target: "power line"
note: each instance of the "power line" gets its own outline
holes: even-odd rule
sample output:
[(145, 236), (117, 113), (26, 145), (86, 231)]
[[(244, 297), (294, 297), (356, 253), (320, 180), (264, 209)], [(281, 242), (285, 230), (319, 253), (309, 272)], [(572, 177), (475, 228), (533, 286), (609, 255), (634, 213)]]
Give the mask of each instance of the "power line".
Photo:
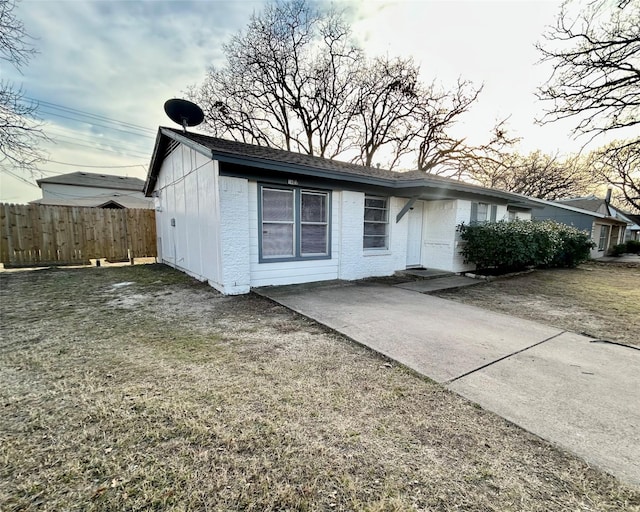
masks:
[(52, 142), (63, 144), (71, 144), (94, 149), (97, 151), (111, 151), (118, 150), (115, 152), (129, 153), (129, 156), (136, 158), (143, 158), (149, 155), (130, 147), (124, 147), (109, 143), (102, 143), (98, 141), (89, 141), (61, 135), (55, 135), (51, 137)]
[[(100, 136), (96, 136), (92, 137), (88, 134), (72, 131), (64, 131), (57, 128), (53, 129), (49, 127), (46, 129), (47, 133), (51, 133), (55, 136), (61, 136), (69, 138), (76, 139), (81, 142), (92, 143), (101, 143), (119, 145), (130, 142), (125, 139), (118, 140)], [(128, 143), (133, 151), (137, 150), (137, 145)], [(87, 135), (87, 137), (83, 136)]]
[(12, 176), (16, 179), (22, 182), (34, 187), (39, 188), (37, 184), (33, 183), (13, 172), (9, 170), (4, 168), (0, 168), (0, 172), (3, 172), (8, 174)]
[(91, 165), (77, 164), (52, 160), (48, 160), (48, 162), (55, 163), (60, 165), (64, 165), (77, 167), (98, 168), (128, 168), (140, 166), (146, 169), (146, 166), (142, 164), (123, 165), (117, 166), (101, 166)]
[(111, 146), (114, 149), (102, 148), (94, 145), (84, 144), (77, 142), (73, 141), (77, 139), (61, 136), (56, 136), (59, 137), (66, 138), (71, 140), (61, 140), (60, 143), (63, 144), (69, 144), (90, 149), (101, 152), (108, 152), (116, 154), (120, 154), (129, 153), (124, 156), (129, 156), (133, 158), (142, 158), (147, 156), (141, 152), (121, 147)]
[(44, 113), (53, 116), (71, 120), (93, 125), (94, 126), (99, 126), (107, 129), (121, 132), (126, 133), (140, 137), (150, 139), (154, 139), (151, 136), (133, 132), (131, 131), (113, 127), (77, 118), (63, 115), (52, 112), (45, 111)]
[(116, 119), (82, 110), (73, 108), (58, 104), (25, 96), (25, 99), (41, 104), (48, 108), (81, 114), (84, 116), (103, 120), (109, 122), (116, 123), (133, 128), (149, 132), (150, 133), (155, 133), (155, 130), (136, 124), (118, 120)]

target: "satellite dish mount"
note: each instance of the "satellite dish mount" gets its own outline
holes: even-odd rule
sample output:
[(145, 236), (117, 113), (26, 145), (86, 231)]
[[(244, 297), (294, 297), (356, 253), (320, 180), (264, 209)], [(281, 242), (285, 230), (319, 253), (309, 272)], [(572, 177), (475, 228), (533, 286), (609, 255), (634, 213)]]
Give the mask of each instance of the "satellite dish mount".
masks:
[(165, 102), (164, 107), (165, 112), (172, 121), (182, 126), (185, 133), (187, 132), (187, 126), (191, 127), (196, 126), (202, 123), (204, 119), (204, 114), (201, 108), (194, 103), (183, 99), (170, 99)]

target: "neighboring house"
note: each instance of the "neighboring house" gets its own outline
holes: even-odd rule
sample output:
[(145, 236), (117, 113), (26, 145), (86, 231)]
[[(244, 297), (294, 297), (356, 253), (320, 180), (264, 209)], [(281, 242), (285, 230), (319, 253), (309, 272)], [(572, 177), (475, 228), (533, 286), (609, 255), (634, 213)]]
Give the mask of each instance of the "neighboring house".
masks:
[(627, 222), (624, 238), (625, 242), (629, 240), (640, 240), (640, 215), (631, 214), (618, 209), (610, 205), (611, 212), (614, 217)]
[(153, 201), (145, 197), (143, 191), (144, 181), (140, 179), (121, 176), (82, 172), (70, 173), (37, 180), (37, 184), (42, 190), (42, 198), (31, 202), (33, 204), (65, 206), (75, 206), (109, 208), (136, 208), (149, 209), (153, 208)]
[(463, 263), (456, 226), (468, 222), (520, 218), (529, 219), (533, 203), (523, 196), (481, 187), (416, 171), (403, 173), (367, 167), (264, 147), (229, 141), (160, 127), (145, 187), (145, 195), (155, 197), (159, 260), (212, 285), (225, 294), (248, 293), (250, 288), (337, 279), (349, 280), (388, 275), (408, 267), (429, 267), (457, 272), (473, 268)]
[(557, 201), (548, 201), (537, 199), (531, 199), (544, 207), (533, 210), (533, 220), (555, 220), (589, 233), (596, 247), (591, 250), (591, 257), (595, 259), (605, 256), (612, 246), (622, 243), (627, 225), (626, 221), (614, 217), (606, 200), (590, 196), (591, 197)]

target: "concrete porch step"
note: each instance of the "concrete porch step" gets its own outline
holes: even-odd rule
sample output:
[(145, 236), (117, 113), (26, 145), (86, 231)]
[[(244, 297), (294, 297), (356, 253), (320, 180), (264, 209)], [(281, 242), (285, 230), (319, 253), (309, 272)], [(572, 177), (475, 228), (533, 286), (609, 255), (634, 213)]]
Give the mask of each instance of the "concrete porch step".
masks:
[(395, 287), (417, 292), (422, 293), (428, 293), (448, 289), (453, 289), (481, 284), (485, 281), (458, 275), (452, 274), (436, 278), (421, 279), (409, 282), (396, 284)]
[(422, 269), (417, 268), (415, 269), (408, 269), (395, 272), (395, 275), (401, 277), (410, 277), (413, 279), (417, 278), (423, 280), (436, 279), (444, 277), (455, 276), (456, 274), (451, 272), (438, 269), (431, 269), (433, 268), (426, 269), (422, 268)]

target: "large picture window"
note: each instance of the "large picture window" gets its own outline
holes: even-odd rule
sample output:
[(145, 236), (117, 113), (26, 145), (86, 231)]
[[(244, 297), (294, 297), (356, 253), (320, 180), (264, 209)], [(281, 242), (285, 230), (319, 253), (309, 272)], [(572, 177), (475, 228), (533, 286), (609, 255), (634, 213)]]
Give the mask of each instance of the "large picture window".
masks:
[(261, 186), (259, 203), (261, 228), (260, 245), (260, 261), (324, 258), (329, 257), (329, 192), (309, 190), (297, 188), (285, 188), (266, 186)]
[(364, 224), (363, 249), (388, 249), (388, 198), (383, 197), (365, 196), (364, 215)]

